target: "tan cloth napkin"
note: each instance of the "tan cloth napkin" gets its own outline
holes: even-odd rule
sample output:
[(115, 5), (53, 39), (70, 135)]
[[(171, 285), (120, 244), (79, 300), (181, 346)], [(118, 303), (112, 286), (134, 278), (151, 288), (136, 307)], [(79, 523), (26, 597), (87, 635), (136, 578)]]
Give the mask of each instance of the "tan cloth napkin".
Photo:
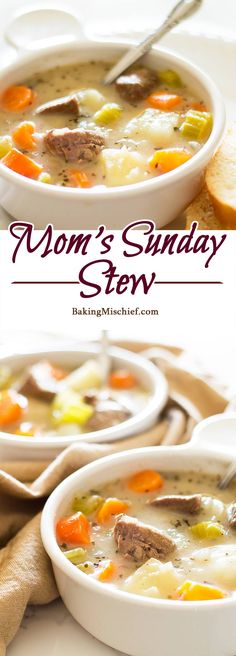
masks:
[(70, 446), (51, 463), (45, 462), (18, 462), (0, 463), (0, 544), (2, 548), (0, 552), (0, 656), (4, 656), (6, 648), (14, 636), (20, 624), (27, 604), (45, 604), (53, 600), (58, 595), (49, 560), (43, 548), (40, 536), (40, 511), (46, 498), (59, 482), (71, 473), (86, 464), (105, 455), (127, 449), (145, 446), (182, 443), (190, 439), (194, 425), (202, 418), (224, 411), (228, 404), (228, 399), (202, 378), (180, 368), (181, 350), (176, 348), (142, 344), (124, 344), (131, 350), (140, 351), (148, 349), (146, 353), (164, 372), (169, 384), (169, 400), (156, 425), (150, 430), (142, 434), (110, 444), (94, 444), (78, 443)]

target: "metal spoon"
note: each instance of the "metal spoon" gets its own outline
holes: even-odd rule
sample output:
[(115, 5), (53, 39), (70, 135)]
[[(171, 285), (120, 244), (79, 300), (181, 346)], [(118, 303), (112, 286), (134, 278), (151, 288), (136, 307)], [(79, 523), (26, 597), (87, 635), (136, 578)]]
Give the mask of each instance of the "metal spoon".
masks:
[(151, 33), (147, 38), (137, 45), (128, 50), (112, 68), (104, 78), (103, 83), (106, 85), (113, 83), (117, 77), (135, 62), (141, 58), (144, 54), (148, 52), (153, 44), (158, 41), (167, 33), (179, 24), (181, 21), (190, 16), (201, 6), (203, 0), (180, 0), (177, 4), (171, 11), (158, 29)]
[(106, 330), (102, 330), (101, 333), (100, 348), (100, 352), (98, 358), (102, 373), (103, 383), (105, 385), (106, 385), (111, 366), (111, 359), (108, 351), (109, 349), (108, 331)]
[(221, 480), (218, 485), (218, 488), (222, 490), (226, 489), (230, 483), (233, 478), (235, 477), (236, 473), (236, 462), (233, 462), (229, 467), (226, 473)]

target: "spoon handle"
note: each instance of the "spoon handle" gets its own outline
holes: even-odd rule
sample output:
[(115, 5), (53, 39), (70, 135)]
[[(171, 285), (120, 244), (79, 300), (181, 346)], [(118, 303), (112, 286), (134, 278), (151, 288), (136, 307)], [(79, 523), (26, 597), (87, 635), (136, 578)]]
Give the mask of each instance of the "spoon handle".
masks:
[(219, 489), (223, 490), (227, 488), (233, 478), (235, 477), (236, 473), (236, 464), (234, 461), (229, 467), (226, 473), (219, 483), (218, 486)]
[(179, 24), (184, 19), (188, 17), (200, 7), (202, 0), (180, 0), (171, 11), (158, 29), (153, 32), (139, 44), (128, 50), (125, 54), (109, 72), (105, 77), (103, 81), (105, 85), (111, 84), (123, 72), (146, 53), (154, 43), (158, 41), (168, 32)]

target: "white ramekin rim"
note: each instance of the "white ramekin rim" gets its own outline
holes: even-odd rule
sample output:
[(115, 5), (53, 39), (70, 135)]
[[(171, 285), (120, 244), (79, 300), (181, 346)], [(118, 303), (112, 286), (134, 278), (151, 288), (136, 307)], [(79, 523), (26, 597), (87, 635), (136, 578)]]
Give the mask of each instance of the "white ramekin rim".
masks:
[[(18, 446), (23, 448), (38, 449), (54, 447), (62, 448), (74, 443), (85, 442), (89, 443), (96, 442), (103, 444), (114, 439), (124, 439), (131, 424), (138, 433), (142, 422), (155, 412), (156, 408), (161, 411), (167, 399), (168, 393), (168, 384), (162, 372), (153, 364), (139, 354), (135, 353), (123, 348), (111, 346), (109, 350), (112, 358), (116, 358), (124, 361), (138, 368), (140, 372), (140, 377), (144, 371), (149, 380), (152, 391), (149, 400), (143, 409), (129, 419), (116, 426), (99, 431), (95, 431), (88, 433), (58, 437), (54, 436), (30, 438), (0, 431), (0, 440), (2, 445)], [(77, 355), (87, 353), (88, 356), (97, 354), (99, 349), (99, 344), (94, 344), (84, 343), (82, 347), (77, 349), (62, 349), (60, 350), (52, 349), (44, 351), (35, 351), (6, 356), (5, 358), (0, 358), (0, 364), (4, 361), (24, 360), (24, 358), (35, 358), (35, 360), (41, 356), (46, 358), (52, 356), (57, 357), (60, 364), (60, 355), (73, 354)], [(102, 431), (104, 438), (100, 443), (99, 435)]]
[[(88, 203), (113, 198), (136, 196), (144, 193), (162, 189), (176, 183), (183, 178), (203, 169), (213, 155), (223, 136), (226, 122), (226, 113), (222, 96), (214, 81), (198, 67), (187, 59), (178, 55), (173, 51), (159, 47), (152, 47), (151, 56), (166, 56), (167, 60), (181, 67), (206, 89), (206, 94), (210, 95), (214, 120), (212, 132), (208, 140), (192, 158), (180, 167), (162, 176), (133, 184), (96, 190), (96, 187), (89, 189), (67, 188), (54, 185), (44, 185), (36, 180), (26, 178), (5, 167), (0, 160), (0, 176), (25, 189), (29, 188), (52, 198), (57, 197), (78, 198)], [(3, 70), (0, 79), (1, 85), (1, 78), (15, 71), (17, 73), (18, 68), (38, 60), (40, 54), (54, 55), (73, 50), (109, 50), (113, 49), (122, 50), (126, 49), (129, 44), (116, 42), (87, 41), (80, 43), (73, 42), (64, 46), (50, 46), (37, 53), (25, 55)]]
[[(109, 470), (108, 481), (111, 480), (112, 465), (119, 463), (122, 470), (122, 463), (138, 461), (145, 462), (150, 459), (154, 467), (155, 458), (166, 456), (173, 462), (173, 458), (180, 458), (187, 453), (191, 463), (200, 458), (203, 462), (202, 470), (204, 471), (204, 463), (207, 456), (217, 463), (227, 464), (231, 462), (232, 456), (232, 451), (212, 450), (188, 443), (184, 445), (167, 447), (163, 446), (153, 447), (144, 447), (107, 456), (89, 464), (72, 474), (57, 486), (48, 499), (42, 512), (41, 525), (41, 536), (44, 547), (54, 566), (75, 583), (93, 593), (108, 596), (111, 601), (117, 599), (129, 605), (136, 605), (145, 608), (160, 608), (173, 610), (173, 608), (180, 612), (187, 611), (213, 610), (216, 604), (221, 607), (236, 605), (236, 598), (230, 597), (212, 601), (190, 602), (183, 602), (179, 600), (166, 600), (147, 597), (124, 591), (108, 586), (104, 586), (93, 578), (86, 575), (74, 566), (64, 555), (57, 543), (55, 532), (55, 521), (58, 509), (61, 505), (65, 496), (72, 497), (80, 479), (84, 480), (84, 490), (89, 488), (89, 482), (90, 478), (96, 477), (96, 473), (101, 472), (105, 469)], [(162, 466), (158, 467), (162, 472)]]

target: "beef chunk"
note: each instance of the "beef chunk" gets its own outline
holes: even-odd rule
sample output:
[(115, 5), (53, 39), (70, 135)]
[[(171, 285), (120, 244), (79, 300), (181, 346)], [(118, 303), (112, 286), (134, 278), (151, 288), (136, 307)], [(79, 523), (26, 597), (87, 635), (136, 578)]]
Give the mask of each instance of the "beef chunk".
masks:
[(236, 503), (232, 503), (227, 509), (227, 513), (228, 521), (230, 528), (235, 529), (236, 529)]
[(186, 513), (195, 514), (199, 513), (201, 509), (201, 495), (191, 495), (187, 496), (173, 495), (158, 497), (148, 502), (152, 506), (164, 508), (168, 509), (182, 513)]
[(128, 419), (131, 415), (130, 411), (116, 401), (109, 398), (105, 400), (98, 400), (95, 405), (95, 409), (93, 414), (86, 424), (86, 428), (91, 431), (95, 430), (100, 430), (114, 426)]
[(69, 114), (78, 117), (79, 115), (79, 103), (78, 99), (76, 95), (71, 95), (66, 97), (58, 98), (46, 103), (37, 108), (36, 114), (47, 114), (56, 113)]
[(22, 381), (18, 391), (24, 395), (42, 400), (48, 401), (48, 402), (52, 401), (54, 397), (58, 391), (59, 386), (59, 382), (53, 375), (53, 370), (49, 362), (45, 361), (41, 361), (33, 365), (28, 371), (26, 375)]
[(108, 391), (108, 390), (104, 389), (90, 388), (84, 392), (83, 397), (84, 402), (94, 406), (96, 406), (99, 402), (108, 400), (113, 401), (113, 400)]
[(92, 390), (87, 390), (87, 391), (83, 396), (83, 401), (87, 404), (94, 406), (96, 406), (96, 405), (98, 401), (98, 396), (96, 391)]
[(95, 133), (86, 130), (78, 129), (71, 130), (67, 128), (60, 129), (55, 129), (50, 131), (45, 135), (44, 140), (46, 147), (52, 154), (64, 158), (66, 162), (81, 162), (85, 161), (89, 162), (95, 159), (105, 144), (103, 137)]
[(128, 73), (119, 77), (116, 81), (116, 88), (121, 97), (130, 103), (134, 103), (141, 100), (145, 98), (150, 94), (154, 87), (157, 82), (157, 78), (154, 72), (145, 68), (141, 68), (131, 73)]
[(118, 552), (128, 559), (131, 559), (137, 562), (143, 562), (152, 557), (160, 559), (165, 559), (175, 548), (175, 543), (171, 538), (150, 525), (145, 524), (132, 517), (125, 515), (121, 515), (117, 520), (114, 529), (114, 539), (117, 546)]

